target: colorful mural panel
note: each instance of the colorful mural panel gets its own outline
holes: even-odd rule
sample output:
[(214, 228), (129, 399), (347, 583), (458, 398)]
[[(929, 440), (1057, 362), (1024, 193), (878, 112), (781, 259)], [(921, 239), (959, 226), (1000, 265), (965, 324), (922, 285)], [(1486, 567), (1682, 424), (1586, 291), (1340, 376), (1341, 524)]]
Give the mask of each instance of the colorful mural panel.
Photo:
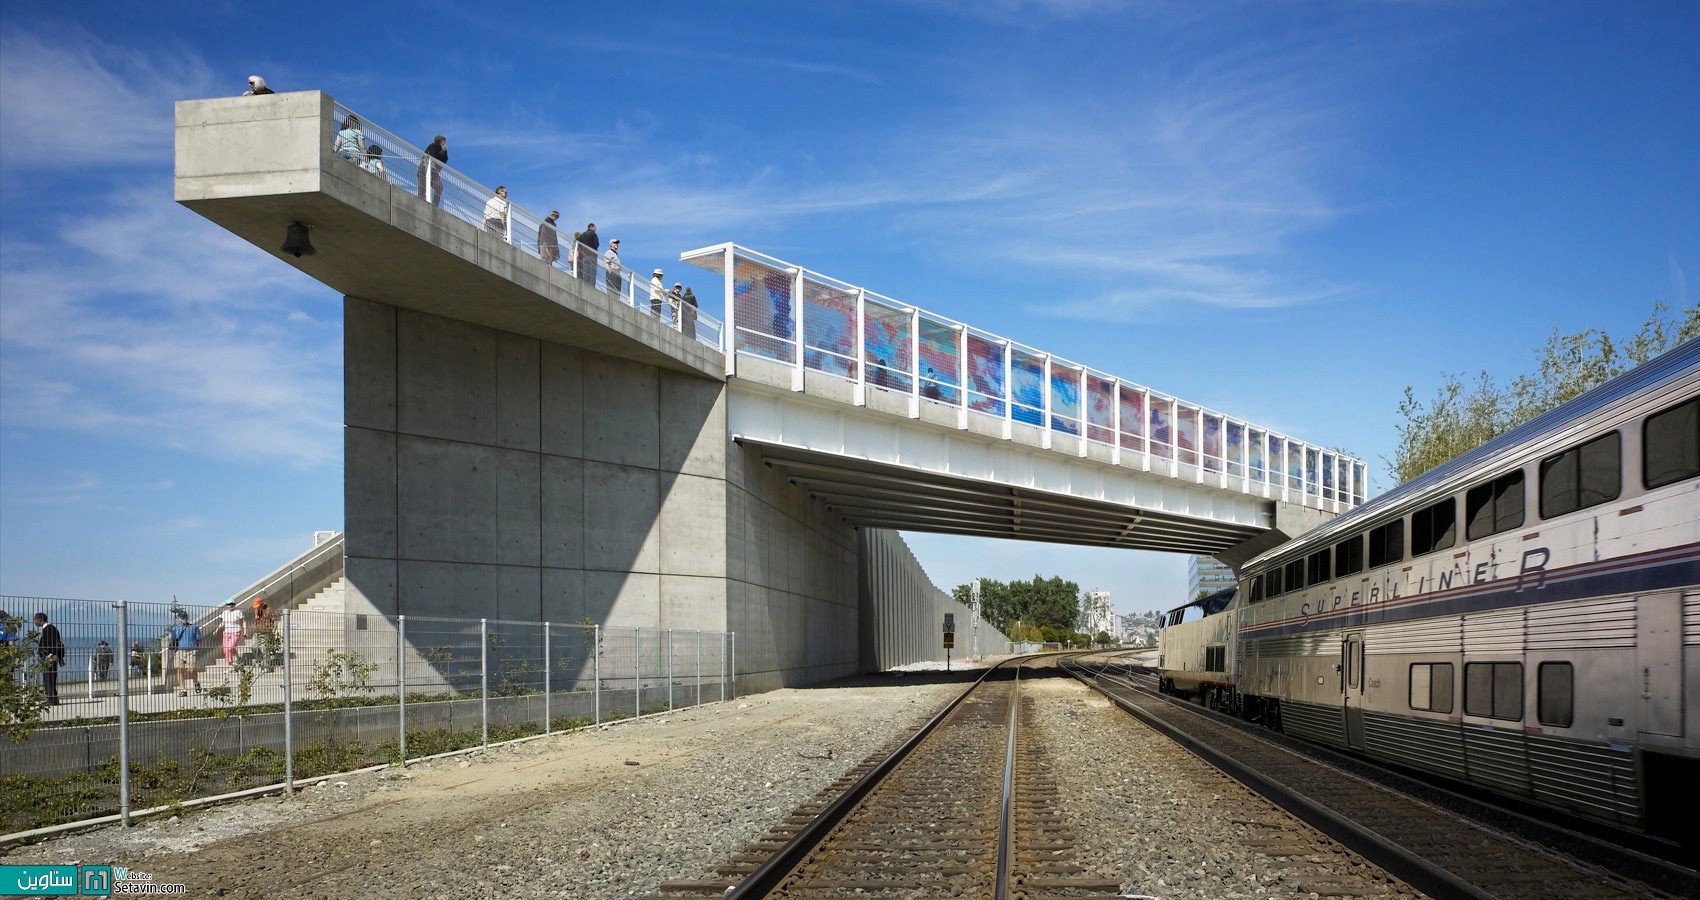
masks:
[(736, 350), (776, 359), (794, 360), (793, 328), (792, 279), (788, 273), (768, 265), (739, 257), (735, 262), (733, 282)]
[(1010, 356), (1011, 398), (1013, 405), (1011, 416), (1014, 420), (1041, 427), (1044, 425), (1044, 361), (1042, 357), (1011, 347)]
[(968, 338), (969, 408), (1001, 417), (1005, 413), (1004, 356), (1004, 344), (970, 333)]
[(1125, 385), (1120, 388), (1121, 420), (1121, 447), (1136, 452), (1144, 452), (1146, 448), (1144, 436), (1146, 422), (1145, 411), (1146, 395), (1138, 389)]

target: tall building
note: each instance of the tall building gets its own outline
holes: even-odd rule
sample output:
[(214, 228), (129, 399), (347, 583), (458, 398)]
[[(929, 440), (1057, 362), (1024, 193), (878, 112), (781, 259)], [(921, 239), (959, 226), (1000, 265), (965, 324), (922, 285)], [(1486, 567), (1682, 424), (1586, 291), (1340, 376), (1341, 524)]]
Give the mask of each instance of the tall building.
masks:
[(1188, 592), (1185, 599), (1189, 601), (1199, 596), (1201, 592), (1210, 593), (1226, 588), (1234, 587), (1238, 584), (1235, 574), (1230, 567), (1210, 556), (1195, 555), (1188, 558)]
[(1095, 635), (1100, 631), (1106, 632), (1113, 638), (1119, 638), (1121, 634), (1119, 618), (1115, 615), (1111, 600), (1110, 591), (1095, 589), (1085, 593), (1080, 602), (1079, 631), (1090, 636)]

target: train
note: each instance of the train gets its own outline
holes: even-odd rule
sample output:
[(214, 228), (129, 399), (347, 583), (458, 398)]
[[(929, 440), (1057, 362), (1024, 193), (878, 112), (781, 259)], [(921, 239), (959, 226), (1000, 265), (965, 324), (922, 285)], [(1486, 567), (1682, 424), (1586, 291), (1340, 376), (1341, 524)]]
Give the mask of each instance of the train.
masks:
[(1240, 565), (1237, 585), (1169, 611), (1160, 633), (1159, 678), (1163, 690), (1312, 741), (1623, 829), (1697, 846), (1694, 803), (1700, 799), (1700, 340), (1691, 340), (1374, 499)]

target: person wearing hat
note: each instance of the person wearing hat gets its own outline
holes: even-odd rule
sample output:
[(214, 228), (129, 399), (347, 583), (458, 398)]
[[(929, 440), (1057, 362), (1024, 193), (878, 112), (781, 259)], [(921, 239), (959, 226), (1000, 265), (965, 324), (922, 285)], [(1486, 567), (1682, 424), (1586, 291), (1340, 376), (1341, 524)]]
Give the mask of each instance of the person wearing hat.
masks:
[(179, 610), (176, 615), (177, 623), (170, 630), (170, 634), (174, 657), (173, 662), (177, 674), (179, 690), (178, 697), (187, 696), (187, 683), (193, 680), (198, 695), (202, 690), (195, 667), (199, 641), (202, 635), (200, 628), (192, 623), (187, 612)]
[(243, 96), (266, 95), (276, 93), (268, 87), (263, 77), (256, 75), (250, 75), (248, 78), (248, 89)]
[(682, 291), (682, 283), (675, 283), (667, 296), (670, 317), (676, 326), (681, 320), (681, 312), (683, 304)]
[(237, 606), (236, 600), (227, 600), (220, 614), (220, 624), (222, 631), (222, 647), (225, 664), (231, 666), (234, 662), (237, 648), (241, 640), (246, 636), (247, 630), (246, 618)]
[(620, 240), (616, 238), (609, 241), (609, 248), (604, 255), (605, 277), (608, 291), (617, 295), (621, 295), (623, 288), (623, 272), (620, 262), (619, 255)]
[(669, 322), (670, 320), (666, 313), (664, 304), (665, 286), (663, 280), (663, 270), (658, 267), (653, 270), (649, 288), (651, 311), (657, 317)]

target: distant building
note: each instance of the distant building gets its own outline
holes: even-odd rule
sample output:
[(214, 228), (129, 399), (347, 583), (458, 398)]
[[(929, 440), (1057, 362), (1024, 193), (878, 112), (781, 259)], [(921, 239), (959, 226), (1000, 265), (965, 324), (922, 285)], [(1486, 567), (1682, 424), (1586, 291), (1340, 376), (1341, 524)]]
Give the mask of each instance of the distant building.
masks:
[(1231, 568), (1209, 556), (1195, 555), (1189, 557), (1188, 570), (1189, 581), (1187, 594), (1183, 601), (1190, 601), (1199, 596), (1201, 592), (1210, 593), (1237, 585), (1236, 575)]
[(1119, 638), (1121, 634), (1120, 622), (1114, 611), (1109, 591), (1097, 589), (1086, 592), (1080, 601), (1079, 631), (1093, 637), (1100, 631), (1108, 633), (1112, 638)]

